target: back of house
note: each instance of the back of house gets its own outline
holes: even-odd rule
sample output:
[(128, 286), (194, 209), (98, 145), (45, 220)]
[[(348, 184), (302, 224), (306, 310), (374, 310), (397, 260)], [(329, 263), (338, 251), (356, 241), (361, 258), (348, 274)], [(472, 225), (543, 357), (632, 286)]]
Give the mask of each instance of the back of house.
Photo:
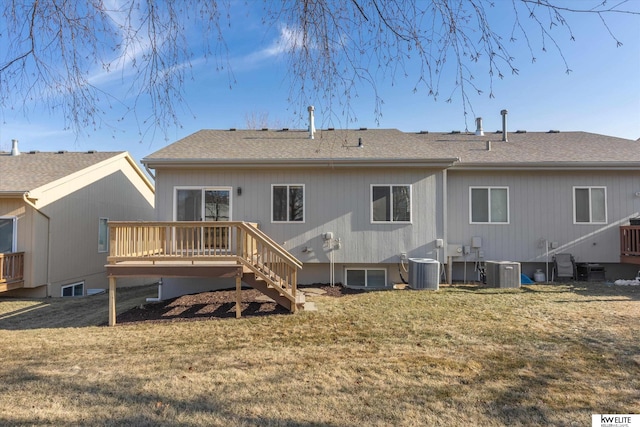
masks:
[[(156, 221), (243, 221), (254, 223), (305, 265), (297, 277), (300, 284), (339, 283), (352, 287), (383, 288), (407, 281), (409, 259), (428, 259), (442, 265), (440, 281), (478, 280), (478, 265), (490, 260), (520, 262), (524, 273), (532, 278), (537, 271), (546, 271), (554, 253), (571, 252), (579, 263), (605, 263), (608, 276), (636, 274), (634, 266), (620, 264), (620, 228), (639, 214), (638, 179), (640, 152), (636, 141), (580, 132), (477, 132), (403, 132), (393, 129), (312, 130), (269, 129), (257, 130), (201, 130), (148, 156), (141, 161), (156, 174)], [(166, 279), (165, 297), (232, 284), (204, 279)]]

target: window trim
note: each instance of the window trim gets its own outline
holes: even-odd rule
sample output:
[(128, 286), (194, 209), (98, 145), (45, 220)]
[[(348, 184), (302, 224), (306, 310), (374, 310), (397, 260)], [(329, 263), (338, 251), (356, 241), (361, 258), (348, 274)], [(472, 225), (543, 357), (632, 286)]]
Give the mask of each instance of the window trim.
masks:
[[(377, 271), (384, 271), (384, 288), (388, 287), (387, 282), (388, 284), (388, 272), (387, 268), (381, 267), (344, 267), (344, 275), (345, 287), (356, 288), (383, 289), (376, 286), (370, 287), (372, 286), (367, 286), (368, 278), (368, 272), (372, 270)], [(365, 286), (353, 285), (349, 285), (348, 280), (348, 271), (365, 271)]]
[(13, 253), (17, 252), (17, 216), (0, 216), (0, 219), (7, 220), (11, 220), (12, 222), (12, 233), (11, 252), (9, 253)]
[[(279, 184), (271, 184), (270, 197), (271, 202), (270, 205), (270, 215), (271, 223), (282, 224), (304, 224), (306, 221), (306, 189), (305, 184), (297, 184), (293, 183), (289, 184)], [(289, 196), (291, 187), (302, 187), (302, 221), (293, 221), (289, 219)], [(286, 203), (287, 209), (287, 220), (274, 220), (274, 187), (287, 187), (287, 199)]]
[[(469, 224), (478, 225), (509, 225), (511, 217), (510, 216), (510, 192), (508, 186), (469, 186)], [(488, 209), (489, 221), (484, 221), (479, 222), (477, 221), (473, 221), (473, 210), (472, 195), (474, 189), (487, 190), (488, 200)], [(506, 190), (506, 221), (492, 221), (491, 214), (491, 189), (502, 189)]]
[[(98, 238), (98, 253), (109, 253), (110, 234), (108, 222), (109, 222), (109, 218), (105, 217), (99, 217)], [(101, 227), (104, 222), (106, 228), (105, 237), (105, 243), (101, 248), (100, 239), (101, 231)]]
[[(85, 283), (86, 282), (82, 281), (81, 282), (77, 282), (67, 285), (61, 286), (60, 292), (60, 296), (64, 298), (72, 298), (81, 297), (85, 295)], [(82, 294), (78, 295), (64, 296), (64, 289), (70, 288), (74, 288), (77, 286), (81, 286), (82, 290)]]
[[(403, 184), (370, 184), (369, 200), (370, 214), (370, 220), (371, 224), (412, 224), (413, 216), (413, 188), (412, 184)], [(374, 204), (373, 195), (374, 187), (385, 187), (389, 188), (391, 200), (390, 201), (390, 211), (391, 213), (389, 221), (378, 221), (374, 220), (374, 211), (373, 202)], [(408, 187), (409, 191), (409, 221), (394, 221), (393, 218), (393, 187)]]
[[(608, 224), (608, 219), (607, 186), (590, 186), (586, 185), (584, 186), (573, 186), (572, 190), (573, 210), (573, 225), (595, 225)], [(581, 222), (577, 221), (576, 191), (578, 189), (589, 189), (589, 222)], [(593, 189), (602, 189), (604, 192), (604, 221), (593, 221), (592, 218), (593, 211), (592, 198), (591, 194)]]

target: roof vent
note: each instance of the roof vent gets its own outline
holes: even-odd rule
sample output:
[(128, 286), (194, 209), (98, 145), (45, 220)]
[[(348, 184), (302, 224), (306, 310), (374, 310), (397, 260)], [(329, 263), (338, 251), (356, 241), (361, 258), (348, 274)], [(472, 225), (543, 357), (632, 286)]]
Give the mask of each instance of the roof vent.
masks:
[(289, 131), (289, 128), (282, 128), (282, 131)]
[(475, 121), (476, 121), (476, 128), (475, 135), (480, 136), (484, 136), (484, 133), (482, 125), (482, 119), (481, 117), (477, 117)]
[(502, 141), (504, 142), (508, 142), (507, 133), (507, 118), (508, 110), (504, 109), (505, 110), (501, 110), (502, 120)]
[(548, 134), (549, 133), (560, 133), (560, 130), (549, 130)]
[(368, 130), (367, 127), (360, 127), (359, 129), (360, 131), (364, 131)]
[(20, 152), (18, 146), (18, 140), (13, 138), (12, 143), (11, 156), (19, 156), (20, 154)]
[(356, 147), (361, 148), (365, 147), (364, 146), (362, 140), (362, 138), (358, 138), (358, 146)]
[(516, 130), (517, 135), (518, 134), (523, 134), (528, 132), (525, 130)]
[(264, 131), (268, 131), (268, 128), (263, 128), (260, 130)]
[(330, 131), (334, 131), (336, 129), (332, 127), (330, 127), (326, 130)]
[(314, 135), (316, 130), (315, 127), (314, 110), (315, 110), (314, 106), (308, 106), (309, 120), (309, 125), (308, 129), (309, 135), (309, 139), (314, 139)]
[(55, 154), (64, 154), (68, 152), (67, 150), (60, 150)]
[(230, 128), (229, 131), (236, 131), (236, 128)]
[(429, 134), (429, 131), (422, 130), (418, 132), (420, 133), (418, 134)]
[(97, 153), (97, 150), (89, 150), (88, 149), (87, 154), (93, 154)]
[(41, 151), (36, 150), (32, 150), (28, 152), (30, 153), (28, 154), (36, 154), (40, 152)]
[(458, 130), (453, 130), (455, 131), (451, 131), (451, 134), (459, 134), (462, 132)]

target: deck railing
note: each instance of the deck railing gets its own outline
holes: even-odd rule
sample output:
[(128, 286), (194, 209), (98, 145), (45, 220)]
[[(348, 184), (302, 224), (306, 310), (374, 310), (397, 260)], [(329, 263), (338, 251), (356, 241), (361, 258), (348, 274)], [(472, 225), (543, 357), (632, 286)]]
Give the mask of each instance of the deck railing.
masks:
[(263, 279), (273, 282), (283, 289), (290, 291), (295, 298), (297, 271), (303, 264), (253, 224), (239, 221), (222, 221), (210, 222), (190, 221), (168, 222), (109, 222), (110, 234), (110, 250), (108, 262), (114, 264), (124, 261), (149, 261), (153, 262), (177, 260), (188, 261), (235, 261), (246, 266)]
[(17, 252), (15, 253), (0, 253), (0, 283), (11, 283), (21, 281), (24, 279), (24, 252)]
[(620, 249), (621, 259), (632, 257), (637, 257), (640, 261), (640, 226), (635, 226), (632, 225), (628, 226), (620, 226)]

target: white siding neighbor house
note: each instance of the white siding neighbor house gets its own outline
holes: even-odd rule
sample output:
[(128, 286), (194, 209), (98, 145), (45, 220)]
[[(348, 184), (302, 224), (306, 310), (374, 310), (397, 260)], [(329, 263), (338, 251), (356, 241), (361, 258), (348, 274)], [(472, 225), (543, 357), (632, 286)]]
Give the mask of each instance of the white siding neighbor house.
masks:
[[(203, 273), (185, 281), (176, 273), (164, 280), (163, 297), (213, 288), (220, 285), (251, 284), (244, 274), (267, 257), (246, 240), (246, 223), (268, 236), (269, 244), (291, 257), (287, 262), (295, 272), (294, 281), (299, 284), (334, 283), (367, 288), (389, 287), (407, 280), (407, 260), (424, 257), (444, 264), (442, 281), (478, 280), (474, 267), (485, 260), (521, 262), (522, 272), (531, 277), (539, 269), (549, 275), (549, 264), (556, 253), (571, 253), (578, 263), (602, 263), (611, 279), (617, 274), (635, 274), (636, 267), (620, 262), (640, 262), (640, 248), (623, 248), (621, 233), (640, 212), (640, 142), (584, 132), (507, 132), (506, 126), (496, 133), (484, 133), (478, 120), (478, 131), (462, 133), (402, 132), (394, 129), (250, 130), (201, 130), (144, 158), (141, 163), (156, 173), (156, 223), (138, 233), (150, 236), (135, 249), (160, 260), (175, 255), (193, 263), (207, 249), (210, 262), (223, 253), (232, 263), (244, 264), (243, 268), (215, 280)], [(112, 254), (112, 276), (142, 275), (145, 271), (116, 268), (117, 262), (134, 258), (134, 253), (124, 250)], [(120, 235), (136, 234), (132, 224), (122, 224)], [(191, 227), (191, 237), (185, 240), (186, 231), (175, 227)], [(268, 280), (268, 268), (259, 280)]]
[(109, 249), (109, 220), (149, 220), (154, 218), (154, 187), (127, 152), (20, 152), (15, 140), (12, 153), (0, 152), (0, 296), (58, 297), (87, 295), (89, 289), (105, 289), (108, 285), (105, 266)]

